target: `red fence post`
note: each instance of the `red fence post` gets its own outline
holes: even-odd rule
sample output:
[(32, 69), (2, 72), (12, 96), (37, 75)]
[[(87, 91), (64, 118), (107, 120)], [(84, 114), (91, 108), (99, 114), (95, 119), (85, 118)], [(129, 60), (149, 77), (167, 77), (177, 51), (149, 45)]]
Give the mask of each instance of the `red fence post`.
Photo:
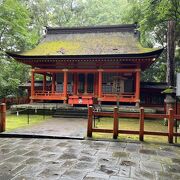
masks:
[(92, 130), (93, 116), (93, 110), (92, 106), (89, 106), (88, 111), (88, 121), (87, 126), (88, 124), (87, 131), (87, 137), (92, 137)]
[(139, 139), (140, 141), (144, 141), (144, 109), (142, 106), (140, 109), (140, 121), (139, 119), (140, 126), (139, 135)]
[(114, 118), (113, 131), (113, 138), (116, 139), (117, 139), (118, 135), (118, 109), (116, 106), (114, 109), (114, 113), (113, 114)]
[(3, 102), (0, 106), (0, 132), (4, 132), (6, 128), (6, 104), (4, 103)]
[(168, 126), (168, 141), (169, 143), (173, 143), (173, 134), (174, 120), (174, 110), (173, 109), (169, 109), (169, 113)]

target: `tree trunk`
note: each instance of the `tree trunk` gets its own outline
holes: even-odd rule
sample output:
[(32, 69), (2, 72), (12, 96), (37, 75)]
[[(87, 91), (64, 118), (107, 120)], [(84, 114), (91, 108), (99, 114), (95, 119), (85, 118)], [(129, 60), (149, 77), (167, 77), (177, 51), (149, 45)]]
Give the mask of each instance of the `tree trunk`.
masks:
[(175, 65), (174, 59), (175, 55), (175, 21), (171, 21), (173, 20), (169, 21), (168, 22), (167, 42), (167, 82), (168, 86), (170, 86), (174, 87), (175, 83), (174, 77)]

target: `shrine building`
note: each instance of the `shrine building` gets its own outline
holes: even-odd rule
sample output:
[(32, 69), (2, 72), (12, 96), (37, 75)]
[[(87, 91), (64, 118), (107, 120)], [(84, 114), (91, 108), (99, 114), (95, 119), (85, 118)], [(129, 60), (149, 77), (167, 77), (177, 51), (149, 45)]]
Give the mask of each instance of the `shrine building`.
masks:
[[(72, 105), (76, 105), (80, 104), (85, 105), (90, 105), (98, 103), (112, 103), (118, 101), (124, 103), (133, 103), (138, 105), (140, 101), (140, 86), (141, 72), (147, 69), (159, 56), (164, 49), (146, 48), (142, 47), (139, 41), (139, 33), (135, 24), (129, 24), (125, 25), (102, 26), (90, 27), (58, 28), (46, 27), (46, 34), (37, 47), (31, 50), (24, 52), (7, 54), (19, 62), (32, 66), (31, 75), (31, 89), (30, 96), (31, 102), (36, 101), (55, 101), (67, 103)], [(41, 88), (36, 88), (35, 83), (36, 79), (34, 75), (38, 74), (42, 76), (42, 84)]]

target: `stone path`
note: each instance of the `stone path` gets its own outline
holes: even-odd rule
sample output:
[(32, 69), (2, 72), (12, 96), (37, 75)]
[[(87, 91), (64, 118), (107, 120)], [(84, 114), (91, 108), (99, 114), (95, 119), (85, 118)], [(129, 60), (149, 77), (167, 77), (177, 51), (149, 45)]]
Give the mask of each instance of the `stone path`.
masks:
[(64, 137), (75, 137), (82, 138), (86, 136), (87, 126), (87, 119), (79, 118), (53, 118), (51, 119), (46, 121), (38, 124), (32, 125), (17, 129), (7, 132), (3, 133), (6, 134), (12, 133), (15, 134), (22, 134), (41, 135), (55, 136)]
[(148, 179), (167, 180), (171, 179), (176, 180), (180, 179), (180, 147), (175, 146), (171, 146), (167, 144), (155, 144), (141, 143), (97, 141), (85, 140), (78, 140), (36, 139), (0, 138), (0, 180), (52, 180), (56, 179), (69, 180), (121, 180), (135, 179), (142, 180)]

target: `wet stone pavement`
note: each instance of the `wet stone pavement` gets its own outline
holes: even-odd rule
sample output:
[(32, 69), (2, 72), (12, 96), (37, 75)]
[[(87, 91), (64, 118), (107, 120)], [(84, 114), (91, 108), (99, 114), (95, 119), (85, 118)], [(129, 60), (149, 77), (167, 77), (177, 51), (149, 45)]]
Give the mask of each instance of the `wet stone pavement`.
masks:
[(78, 118), (73, 118), (73, 121), (72, 118), (53, 118), (48, 120), (37, 124), (31, 125), (31, 123), (30, 122), (30, 126), (23, 127), (9, 131), (2, 133), (5, 134), (13, 134), (32, 135), (42, 135), (47, 136), (45, 135), (52, 136), (63, 137), (84, 138), (85, 134), (86, 134), (87, 120), (88, 119)]
[(79, 180), (122, 180), (135, 179), (141, 180), (149, 179), (151, 180), (156, 179), (165, 180), (174, 179), (172, 180), (180, 179), (180, 147), (166, 144), (156, 144), (125, 142), (92, 141), (90, 140), (77, 140), (43, 139), (6, 138), (0, 138), (0, 180), (6, 180), (10, 179), (17, 180), (47, 180), (45, 179)]

